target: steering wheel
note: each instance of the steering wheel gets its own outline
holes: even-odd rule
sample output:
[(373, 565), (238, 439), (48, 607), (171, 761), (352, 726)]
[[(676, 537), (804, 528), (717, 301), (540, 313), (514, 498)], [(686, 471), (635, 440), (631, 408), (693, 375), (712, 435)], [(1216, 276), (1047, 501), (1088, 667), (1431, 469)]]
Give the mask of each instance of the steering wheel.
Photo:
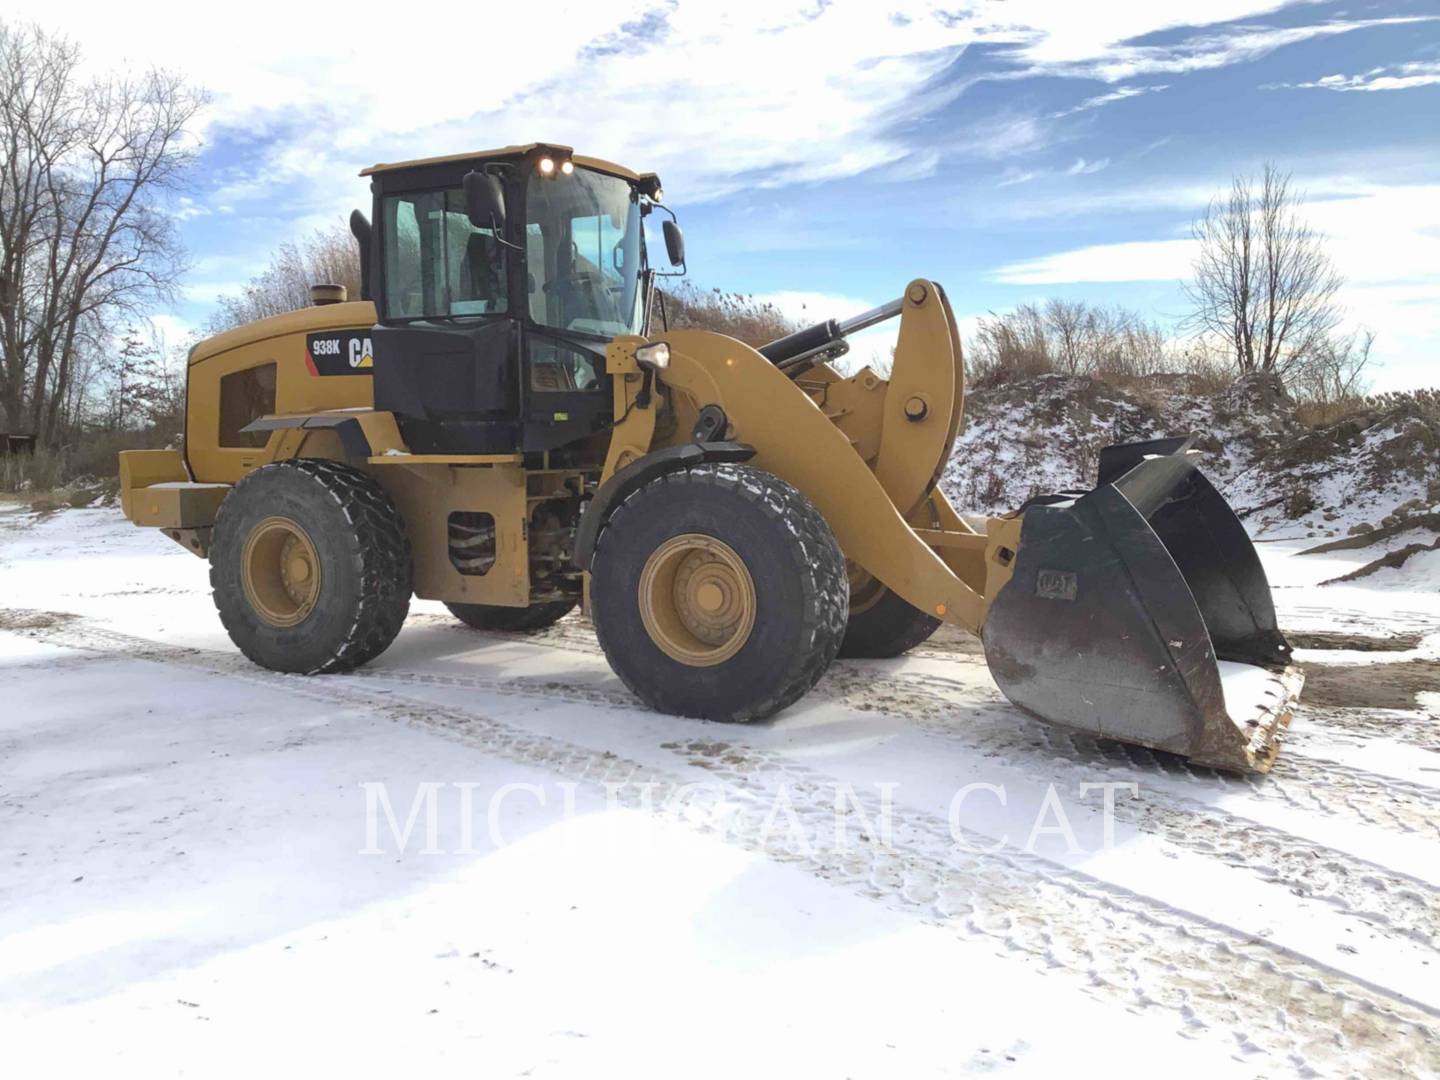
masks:
[(545, 283), (542, 290), (556, 296), (567, 315), (574, 309), (597, 316), (604, 317), (605, 313), (598, 306), (603, 302), (613, 303), (605, 276), (600, 272), (580, 271), (563, 275)]
[(575, 373), (569, 365), (559, 361), (531, 361), (531, 389), (539, 391), (561, 391), (583, 389), (577, 385)]

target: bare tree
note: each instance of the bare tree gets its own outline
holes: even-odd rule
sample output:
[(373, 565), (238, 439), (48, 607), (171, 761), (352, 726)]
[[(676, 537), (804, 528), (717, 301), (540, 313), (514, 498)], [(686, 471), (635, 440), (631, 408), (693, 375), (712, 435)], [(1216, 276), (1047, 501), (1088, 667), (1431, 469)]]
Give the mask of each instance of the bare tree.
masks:
[(1296, 379), (1296, 390), (1303, 399), (1321, 405), (1339, 404), (1361, 398), (1368, 392), (1371, 354), (1376, 335), (1373, 330), (1361, 329), (1347, 336), (1333, 336), (1318, 345)]
[(1049, 337), (1053, 340), (1057, 363), (1060, 370), (1073, 375), (1082, 371), (1087, 346), (1096, 329), (1095, 312), (1082, 301), (1071, 301), (1055, 298), (1047, 301), (1044, 308), (1043, 321)]
[(1238, 371), (1271, 373), (1284, 380), (1293, 376), (1326, 342), (1342, 316), (1335, 297), (1343, 281), (1325, 252), (1322, 240), (1299, 216), (1303, 198), (1291, 188), (1290, 177), (1267, 163), (1259, 180), (1236, 175), (1228, 196), (1215, 198), (1192, 228), (1201, 247), (1187, 291), (1195, 306), (1194, 323), (1200, 330), (1227, 340)]
[(0, 412), (10, 426), (31, 428), (45, 444), (54, 444), (74, 398), (71, 386), (87, 340), (103, 335), (103, 329), (171, 300), (185, 261), (166, 201), (180, 183), (195, 154), (184, 135), (204, 99), (175, 75), (158, 70), (81, 79), (79, 52), (71, 42), (33, 27), (16, 28), (0, 23)]
[(259, 319), (303, 308), (310, 304), (310, 285), (324, 283), (345, 285), (350, 299), (358, 299), (361, 293), (360, 268), (358, 245), (346, 226), (337, 224), (331, 227), (319, 229), (301, 243), (287, 241), (278, 248), (266, 269), (251, 279), (240, 294), (217, 297), (218, 309), (206, 325), (210, 332), (217, 333)]

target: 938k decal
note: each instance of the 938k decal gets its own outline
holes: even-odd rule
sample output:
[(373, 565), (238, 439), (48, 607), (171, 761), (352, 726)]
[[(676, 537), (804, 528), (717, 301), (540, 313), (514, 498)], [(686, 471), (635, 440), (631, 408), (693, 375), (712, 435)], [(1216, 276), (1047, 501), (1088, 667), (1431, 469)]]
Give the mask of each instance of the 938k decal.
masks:
[(318, 376), (371, 374), (373, 370), (373, 358), (371, 340), (368, 331), (331, 331), (306, 335), (306, 359), (310, 374)]

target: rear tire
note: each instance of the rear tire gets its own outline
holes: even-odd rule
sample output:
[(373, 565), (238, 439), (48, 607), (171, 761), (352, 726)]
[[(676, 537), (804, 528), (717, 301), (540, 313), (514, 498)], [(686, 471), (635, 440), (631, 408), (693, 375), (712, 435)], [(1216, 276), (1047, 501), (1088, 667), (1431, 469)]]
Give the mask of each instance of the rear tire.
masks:
[(659, 477), (632, 494), (614, 511), (598, 537), (592, 564), (591, 612), (600, 645), (617, 674), (635, 694), (657, 711), (712, 720), (745, 721), (771, 716), (808, 692), (832, 662), (845, 628), (849, 594), (844, 559), (827, 523), (806, 497), (779, 477), (746, 465), (709, 463)]
[(891, 658), (901, 655), (927, 640), (941, 626), (941, 620), (916, 608), (862, 570), (855, 569), (851, 577), (852, 607), (838, 655), (843, 658)]
[(210, 575), (214, 601), (224, 627), (243, 654), (262, 667), (281, 672), (320, 673), (347, 671), (369, 661), (388, 648), (406, 619), (412, 588), (411, 552), (400, 516), (392, 500), (372, 477), (350, 466), (322, 459), (299, 459), (260, 467), (239, 481), (221, 504), (214, 527)]
[(445, 605), (456, 618), (469, 627), (482, 631), (519, 632), (535, 631), (549, 627), (571, 612), (577, 604), (573, 599), (538, 603), (525, 608), (477, 604), (449, 603)]

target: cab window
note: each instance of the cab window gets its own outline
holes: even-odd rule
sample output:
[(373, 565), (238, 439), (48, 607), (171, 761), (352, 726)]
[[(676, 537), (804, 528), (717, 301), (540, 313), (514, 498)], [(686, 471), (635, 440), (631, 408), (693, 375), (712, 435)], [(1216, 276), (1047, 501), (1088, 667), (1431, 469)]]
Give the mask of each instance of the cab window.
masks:
[(463, 194), (459, 188), (386, 197), (382, 208), (386, 288), (386, 312), (389, 319), (416, 319), (500, 314), (506, 312), (505, 249), (490, 229), (477, 229), (471, 224), (465, 210)]
[(241, 430), (259, 417), (275, 413), (277, 365), (272, 362), (225, 375), (220, 379), (219, 446), (227, 448), (257, 448), (266, 445), (270, 433), (266, 431), (246, 432)]

